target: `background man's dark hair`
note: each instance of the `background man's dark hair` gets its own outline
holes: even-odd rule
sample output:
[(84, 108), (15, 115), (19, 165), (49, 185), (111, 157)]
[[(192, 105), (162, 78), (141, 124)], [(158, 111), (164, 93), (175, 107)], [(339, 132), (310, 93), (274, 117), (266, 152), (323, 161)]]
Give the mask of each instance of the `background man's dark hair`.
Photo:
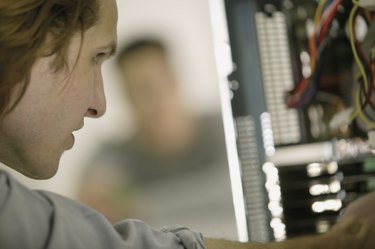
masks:
[(165, 55), (167, 54), (167, 50), (163, 42), (159, 40), (151, 38), (144, 38), (140, 39), (134, 40), (127, 44), (121, 48), (119, 50), (118, 54), (116, 58), (117, 63), (119, 66), (122, 62), (124, 58), (133, 53), (136, 52), (140, 51), (146, 48), (154, 48), (159, 49), (162, 54)]

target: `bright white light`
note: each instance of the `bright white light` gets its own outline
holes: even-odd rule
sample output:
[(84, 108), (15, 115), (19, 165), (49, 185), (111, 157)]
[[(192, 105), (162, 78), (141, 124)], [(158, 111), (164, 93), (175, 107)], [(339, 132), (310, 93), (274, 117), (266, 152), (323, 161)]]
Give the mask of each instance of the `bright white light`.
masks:
[(302, 73), (305, 79), (306, 78), (307, 78), (311, 76), (310, 56), (308, 52), (304, 51), (303, 50), (300, 54), (300, 58), (302, 65)]
[(263, 141), (264, 147), (265, 152), (267, 156), (273, 156), (275, 152), (274, 138), (272, 128), (271, 116), (270, 113), (266, 112), (265, 112), (260, 115), (262, 130)]
[(336, 181), (334, 181), (329, 184), (329, 188), (331, 193), (338, 193), (341, 189), (341, 185), (340, 181), (334, 180)]
[(267, 180), (265, 184), (266, 189), (269, 191), (276, 189), (276, 190), (280, 190), (278, 178), (273, 179), (275, 180)]
[(309, 189), (309, 193), (314, 196), (323, 195), (321, 194), (326, 194), (330, 193), (330, 189), (328, 185), (326, 184), (316, 184), (312, 186)]
[(271, 162), (266, 162), (265, 164), (264, 162), (262, 169), (265, 174), (266, 174), (267, 178), (269, 177), (271, 178), (266, 180), (271, 181), (275, 179), (279, 180), (278, 179), (278, 170), (275, 165)]
[(276, 186), (270, 190), (269, 191), (269, 199), (271, 200), (280, 201), (281, 199), (281, 192), (279, 187), (277, 186)]
[(310, 57), (309, 53), (305, 52), (307, 51), (302, 51), (300, 54), (300, 60), (304, 63), (309, 63), (310, 61)]
[(271, 227), (273, 228), (277, 227), (281, 225), (284, 225), (281, 220), (280, 218), (273, 218), (270, 223)]
[(268, 205), (269, 210), (270, 210), (272, 215), (276, 217), (280, 217), (283, 213), (283, 208), (281, 206), (279, 201), (273, 200), (274, 201), (270, 201), (270, 203)]
[(328, 231), (330, 229), (331, 225), (329, 221), (325, 220), (319, 220), (316, 224), (316, 231), (319, 233), (324, 233)]
[(309, 193), (314, 196), (316, 196), (324, 194), (338, 193), (341, 189), (341, 185), (340, 181), (336, 180), (335, 180), (328, 184), (315, 184), (309, 187)]
[(277, 241), (284, 240), (286, 238), (286, 234), (285, 225), (280, 218), (273, 218), (270, 223), (270, 224), (274, 231), (274, 236)]
[(339, 199), (327, 199), (329, 200), (321, 201), (317, 201), (312, 204), (312, 208), (313, 212), (317, 213), (321, 213), (327, 211), (337, 211), (341, 209), (342, 207), (342, 201)]
[(306, 27), (307, 33), (309, 37), (313, 34), (314, 30), (314, 21), (311, 19), (307, 19), (306, 22)]
[(363, 41), (365, 39), (368, 29), (368, 25), (366, 23), (365, 19), (363, 17), (359, 16), (360, 17), (356, 18), (355, 27), (356, 36), (359, 42)]
[(307, 166), (307, 172), (309, 177), (314, 177), (318, 176), (322, 174), (322, 168), (321, 164), (317, 163), (312, 163), (308, 165)]
[(335, 174), (338, 170), (338, 166), (337, 162), (333, 161), (334, 162), (330, 162), (327, 166), (327, 172), (330, 174)]
[(280, 241), (286, 239), (286, 234), (285, 225), (282, 221), (283, 213), (283, 209), (281, 203), (281, 189), (279, 184), (279, 180), (278, 169), (274, 164), (270, 162), (263, 163), (262, 169), (266, 177), (266, 181), (265, 186), (267, 190), (269, 199), (268, 208), (272, 216), (272, 219), (270, 225), (273, 230), (273, 234), (276, 241)]

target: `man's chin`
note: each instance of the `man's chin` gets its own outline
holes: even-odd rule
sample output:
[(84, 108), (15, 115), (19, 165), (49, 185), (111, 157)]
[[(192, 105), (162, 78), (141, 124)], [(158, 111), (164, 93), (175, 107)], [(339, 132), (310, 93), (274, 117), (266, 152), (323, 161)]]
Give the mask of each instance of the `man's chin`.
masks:
[(11, 167), (15, 170), (27, 177), (30, 178), (37, 180), (44, 180), (49, 179), (56, 175), (58, 169), (59, 161), (60, 160), (56, 160), (52, 162), (37, 163), (33, 163), (23, 164), (22, 167)]

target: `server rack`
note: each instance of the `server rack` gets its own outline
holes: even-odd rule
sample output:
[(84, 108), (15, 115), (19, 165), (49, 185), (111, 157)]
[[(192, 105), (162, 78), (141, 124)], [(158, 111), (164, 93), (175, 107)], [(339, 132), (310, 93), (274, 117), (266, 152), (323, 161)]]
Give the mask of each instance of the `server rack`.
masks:
[(289, 25), (293, 22), (285, 12), (285, 5), (289, 8), (298, 8), (298, 4), (305, 4), (309, 7), (316, 7), (316, 1), (224, 0), (234, 71), (227, 77), (233, 93), (231, 104), (235, 127), (238, 154), (241, 172), (242, 189), (248, 236), (249, 240), (262, 242), (280, 240), (302, 234), (326, 232), (335, 222), (341, 210), (351, 201), (360, 195), (374, 189), (374, 163), (372, 154), (363, 138), (351, 136), (344, 139), (326, 138), (312, 139), (309, 133), (313, 132), (306, 120), (309, 112), (288, 108), (283, 95), (294, 87), (297, 75), (295, 60), (291, 46)]

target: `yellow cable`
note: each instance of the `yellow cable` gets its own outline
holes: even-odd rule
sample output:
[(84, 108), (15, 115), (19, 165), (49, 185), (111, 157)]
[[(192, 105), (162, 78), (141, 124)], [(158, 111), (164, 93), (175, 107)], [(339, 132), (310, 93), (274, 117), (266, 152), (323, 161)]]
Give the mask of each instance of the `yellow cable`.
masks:
[(375, 123), (368, 119), (368, 118), (364, 112), (363, 111), (361, 107), (360, 92), (361, 94), (360, 88), (357, 88), (356, 99), (356, 109), (357, 109), (356, 113), (359, 117), (365, 124), (367, 127), (373, 129), (371, 130), (375, 130)]
[(352, 123), (358, 114), (358, 113), (355, 109), (351, 114), (348, 121), (350, 125), (351, 122)]
[(368, 89), (368, 80), (366, 76), (367, 76), (363, 65), (360, 60), (358, 53), (356, 49), (354, 37), (354, 29), (353, 31), (354, 17), (356, 10), (357, 12), (358, 6), (359, 5), (355, 5), (352, 9), (350, 13), (349, 22), (349, 35), (351, 46), (355, 60), (359, 68), (360, 73), (363, 78), (364, 82), (365, 90), (367, 93)]
[[(327, 0), (321, 0), (318, 4), (317, 8), (316, 9), (313, 22), (314, 22), (313, 30), (311, 36), (315, 36), (316, 33), (318, 28), (319, 24), (320, 23), (323, 10), (324, 5), (326, 4)], [(311, 58), (310, 65), (310, 66), (312, 73), (315, 69), (315, 65), (316, 61), (317, 58)]]
[[(359, 68), (360, 74), (362, 75), (364, 82), (365, 90), (367, 93), (369, 85), (366, 73), (364, 68), (360, 60), (355, 46), (354, 35), (353, 27), (355, 14), (359, 7), (356, 3), (355, 1), (352, 2), (355, 4), (350, 13), (349, 20), (349, 36), (352, 49), (355, 60)], [(375, 123), (368, 119), (366, 115), (363, 111), (361, 105), (361, 88), (359, 85), (357, 88), (356, 95), (355, 112), (354, 110), (351, 116), (350, 115), (350, 119), (352, 122), (357, 115), (358, 115), (361, 120), (365, 123), (365, 125), (372, 129), (375, 129)]]
[(314, 29), (318, 26), (323, 10), (324, 5), (326, 4), (327, 0), (321, 0), (318, 4), (318, 6), (317, 6), (314, 18)]

